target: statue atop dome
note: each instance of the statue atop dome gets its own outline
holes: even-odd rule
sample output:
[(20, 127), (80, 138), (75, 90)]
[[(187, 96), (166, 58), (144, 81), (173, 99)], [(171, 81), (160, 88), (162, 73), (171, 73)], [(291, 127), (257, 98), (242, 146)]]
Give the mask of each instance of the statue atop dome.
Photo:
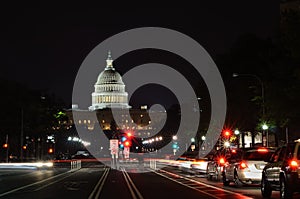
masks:
[(106, 64), (107, 62), (106, 68), (113, 68), (113, 64), (112, 66), (113, 60), (111, 56), (111, 51), (108, 51), (108, 56), (106, 60)]

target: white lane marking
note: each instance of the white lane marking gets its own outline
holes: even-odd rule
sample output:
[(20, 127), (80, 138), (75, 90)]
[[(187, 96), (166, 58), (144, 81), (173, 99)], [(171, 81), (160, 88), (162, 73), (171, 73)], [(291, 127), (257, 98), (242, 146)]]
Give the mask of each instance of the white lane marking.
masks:
[(151, 171), (155, 173), (156, 173), (156, 174), (168, 179), (181, 185), (192, 189), (204, 194), (217, 199), (223, 199), (218, 197), (217, 197), (214, 195), (208, 193), (204, 191), (202, 191), (194, 187), (192, 187), (183, 183), (173, 179), (169, 177), (159, 173), (155, 171)]
[[(109, 172), (109, 168), (105, 168), (103, 174), (100, 178), (98, 182), (95, 186), (93, 190), (89, 196), (88, 199), (93, 199), (94, 197), (95, 192), (97, 195), (98, 193), (100, 194), (101, 189), (102, 191), (103, 185)], [(103, 184), (102, 182), (103, 180)], [(98, 189), (99, 187), (99, 191)], [(97, 193), (96, 192), (97, 190)]]
[[(228, 193), (236, 195), (245, 199), (253, 199), (251, 198), (246, 196), (239, 193), (234, 192), (224, 189), (214, 186), (212, 186), (208, 184), (203, 183), (195, 180), (186, 178), (183, 176), (180, 177), (188, 180), (192, 182), (194, 182), (200, 185), (206, 186), (207, 187), (218, 190)], [(163, 170), (160, 171), (162, 171), (169, 174), (174, 176), (174, 175), (178, 176), (180, 175), (176, 174)]]
[(75, 174), (75, 172), (71, 173), (70, 175), (66, 176), (63, 177), (59, 179), (49, 183), (38, 188), (33, 191), (38, 191), (47, 187), (55, 183), (59, 182), (64, 179), (69, 177)]
[[(122, 171), (126, 182), (134, 199), (138, 198), (140, 199), (144, 199), (143, 197), (137, 188), (132, 180), (129, 175), (123, 167), (122, 170)], [(133, 190), (134, 189), (138, 197), (137, 198), (133, 191), (132, 190), (133, 187)], [(132, 187), (130, 187), (129, 183), (130, 183)]]
[(131, 186), (130, 185), (130, 184), (125, 174), (124, 173), (123, 169), (122, 168), (122, 173), (123, 175), (128, 188), (129, 188), (129, 190), (133, 199), (137, 199), (137, 197), (134, 192)]
[(101, 192), (103, 188), (105, 182), (109, 173), (109, 169), (108, 169), (100, 185), (96, 194), (95, 198), (98, 199)]
[(17, 188), (11, 190), (4, 193), (0, 194), (0, 197), (10, 194), (23, 189), (36, 185), (37, 185), (52, 179), (55, 178), (59, 177), (63, 175), (65, 175), (71, 172), (72, 171), (67, 171), (69, 172), (59, 174), (45, 179), (34, 183), (30, 184)]

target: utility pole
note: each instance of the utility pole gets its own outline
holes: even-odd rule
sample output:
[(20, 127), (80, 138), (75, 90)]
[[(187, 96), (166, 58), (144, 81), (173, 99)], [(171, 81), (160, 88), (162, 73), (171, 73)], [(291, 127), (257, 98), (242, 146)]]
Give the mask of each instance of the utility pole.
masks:
[(6, 148), (6, 163), (8, 163), (8, 158), (9, 160), (8, 156), (9, 154), (9, 150), (8, 137), (8, 133), (6, 136), (6, 142), (5, 142), (7, 147)]
[(23, 129), (23, 107), (21, 110), (21, 128), (20, 143), (20, 159), (22, 163), (23, 161), (23, 132), (24, 134)]
[(286, 133), (285, 131), (286, 135), (286, 143), (290, 142), (289, 141), (288, 136), (289, 138), (288, 133), (288, 127), (286, 127)]

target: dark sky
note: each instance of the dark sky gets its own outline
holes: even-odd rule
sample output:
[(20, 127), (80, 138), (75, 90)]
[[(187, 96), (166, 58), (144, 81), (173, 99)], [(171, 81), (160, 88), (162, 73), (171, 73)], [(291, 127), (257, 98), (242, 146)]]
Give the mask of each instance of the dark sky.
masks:
[[(70, 5), (66, 8), (59, 8), (47, 5), (37, 5), (33, 7), (22, 5), (12, 5), (2, 8), (1, 17), (1, 67), (0, 78), (16, 81), (35, 89), (47, 89), (70, 104), (73, 84), (77, 71), (85, 57), (95, 46), (105, 39), (119, 32), (133, 28), (147, 26), (156, 26), (169, 28), (177, 30), (197, 40), (213, 57), (217, 54), (227, 52), (239, 36), (246, 33), (253, 33), (259, 37), (276, 39), (279, 22), (279, 4), (271, 0), (263, 1), (256, 0), (252, 1), (210, 1), (211, 3), (201, 3), (197, 6), (189, 5), (183, 6), (179, 5), (165, 6), (142, 5), (138, 8), (132, 8), (114, 9), (114, 5), (106, 6), (74, 7)], [(98, 65), (105, 65), (104, 61)]]

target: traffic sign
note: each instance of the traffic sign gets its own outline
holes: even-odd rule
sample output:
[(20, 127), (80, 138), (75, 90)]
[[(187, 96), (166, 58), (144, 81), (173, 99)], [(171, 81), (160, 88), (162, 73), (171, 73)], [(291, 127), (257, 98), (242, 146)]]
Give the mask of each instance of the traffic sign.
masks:
[(110, 141), (110, 145), (111, 155), (118, 154), (119, 143), (118, 139), (111, 139)]
[(128, 159), (129, 158), (130, 148), (131, 147), (124, 147), (124, 152), (123, 150), (124, 156), (124, 158)]

